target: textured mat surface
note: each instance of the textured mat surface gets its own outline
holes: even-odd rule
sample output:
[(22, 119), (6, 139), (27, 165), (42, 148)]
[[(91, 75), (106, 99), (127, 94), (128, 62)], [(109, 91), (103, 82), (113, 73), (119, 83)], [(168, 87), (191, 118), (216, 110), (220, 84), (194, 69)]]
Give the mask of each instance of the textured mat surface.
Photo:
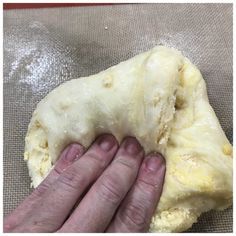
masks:
[[(30, 181), (26, 164), (23, 160), (24, 139), (32, 112), (35, 108), (37, 103), (51, 90), (64, 81), (71, 79), (96, 73), (117, 63), (160, 44), (174, 47), (178, 49), (198, 66), (206, 80), (210, 102), (213, 107), (228, 138), (232, 143), (232, 80), (232, 4), (137, 4), (128, 5), (41, 9), (14, 10), (4, 11), (4, 161), (4, 215), (8, 214), (26, 196), (31, 192)], [(198, 223), (194, 224), (190, 232), (232, 232), (232, 208), (221, 212), (214, 211), (204, 214), (200, 218)]]

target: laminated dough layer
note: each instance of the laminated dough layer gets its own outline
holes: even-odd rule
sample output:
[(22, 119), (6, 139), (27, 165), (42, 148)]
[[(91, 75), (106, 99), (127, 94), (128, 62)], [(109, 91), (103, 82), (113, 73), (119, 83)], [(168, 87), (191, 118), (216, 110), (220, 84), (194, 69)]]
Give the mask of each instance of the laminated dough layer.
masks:
[(68, 81), (53, 90), (37, 105), (28, 128), (24, 157), (28, 164), (29, 172), (34, 187), (38, 186), (53, 167), (62, 150), (71, 142), (78, 142), (87, 148), (100, 133), (112, 133), (120, 143), (125, 136), (133, 136), (137, 138), (144, 148), (146, 154), (153, 151), (160, 152), (166, 157), (166, 175), (162, 195), (150, 226), (150, 232), (181, 232), (191, 227), (201, 213), (213, 209), (222, 210), (232, 205), (232, 147), (225, 135), (213, 110), (209, 103), (205, 83), (198, 69), (177, 50), (161, 46), (157, 46), (149, 51), (141, 54), (97, 74)]

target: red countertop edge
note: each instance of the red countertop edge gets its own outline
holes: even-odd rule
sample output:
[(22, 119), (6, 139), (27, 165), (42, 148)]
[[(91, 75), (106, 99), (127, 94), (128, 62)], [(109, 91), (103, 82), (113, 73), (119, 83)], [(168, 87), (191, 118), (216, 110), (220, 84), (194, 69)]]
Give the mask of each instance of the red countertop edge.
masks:
[(61, 7), (74, 7), (83, 6), (93, 6), (110, 5), (115, 5), (115, 3), (5, 3), (3, 4), (3, 8), (4, 10), (19, 9), (36, 8), (44, 8)]

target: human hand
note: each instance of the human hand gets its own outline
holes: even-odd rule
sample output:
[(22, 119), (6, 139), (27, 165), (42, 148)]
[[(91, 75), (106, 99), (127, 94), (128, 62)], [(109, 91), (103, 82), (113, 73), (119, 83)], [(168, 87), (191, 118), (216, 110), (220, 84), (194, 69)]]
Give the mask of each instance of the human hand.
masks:
[(42, 183), (9, 215), (4, 219), (4, 232), (147, 232), (162, 191), (162, 187), (165, 173), (165, 162), (163, 157), (159, 154), (150, 154), (144, 158), (144, 152), (142, 148), (135, 138), (129, 137), (125, 138), (119, 148), (115, 138), (111, 135), (106, 134), (97, 138), (90, 148), (85, 152), (84, 148), (78, 144), (69, 145), (62, 153), (59, 159), (52, 170)]

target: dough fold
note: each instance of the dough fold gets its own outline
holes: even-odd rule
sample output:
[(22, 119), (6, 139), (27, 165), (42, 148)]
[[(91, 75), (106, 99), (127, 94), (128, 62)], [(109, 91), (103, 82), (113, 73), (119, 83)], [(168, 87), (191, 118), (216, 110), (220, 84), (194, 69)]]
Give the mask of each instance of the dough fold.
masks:
[(112, 133), (120, 143), (125, 136), (133, 136), (137, 138), (144, 148), (146, 154), (153, 151), (160, 152), (166, 157), (166, 176), (162, 195), (150, 227), (150, 232), (179, 232), (189, 229), (201, 214), (212, 209), (222, 210), (232, 205), (232, 174), (233, 170), (232, 147), (225, 135), (213, 110), (209, 103), (205, 83), (198, 69), (176, 49), (158, 46), (147, 52), (141, 54), (97, 74), (68, 81), (53, 90), (38, 104), (30, 122), (25, 140), (25, 148), (24, 159), (28, 162), (29, 173), (34, 187), (38, 186), (53, 167), (61, 151), (71, 142), (78, 142), (87, 148), (100, 133)]

